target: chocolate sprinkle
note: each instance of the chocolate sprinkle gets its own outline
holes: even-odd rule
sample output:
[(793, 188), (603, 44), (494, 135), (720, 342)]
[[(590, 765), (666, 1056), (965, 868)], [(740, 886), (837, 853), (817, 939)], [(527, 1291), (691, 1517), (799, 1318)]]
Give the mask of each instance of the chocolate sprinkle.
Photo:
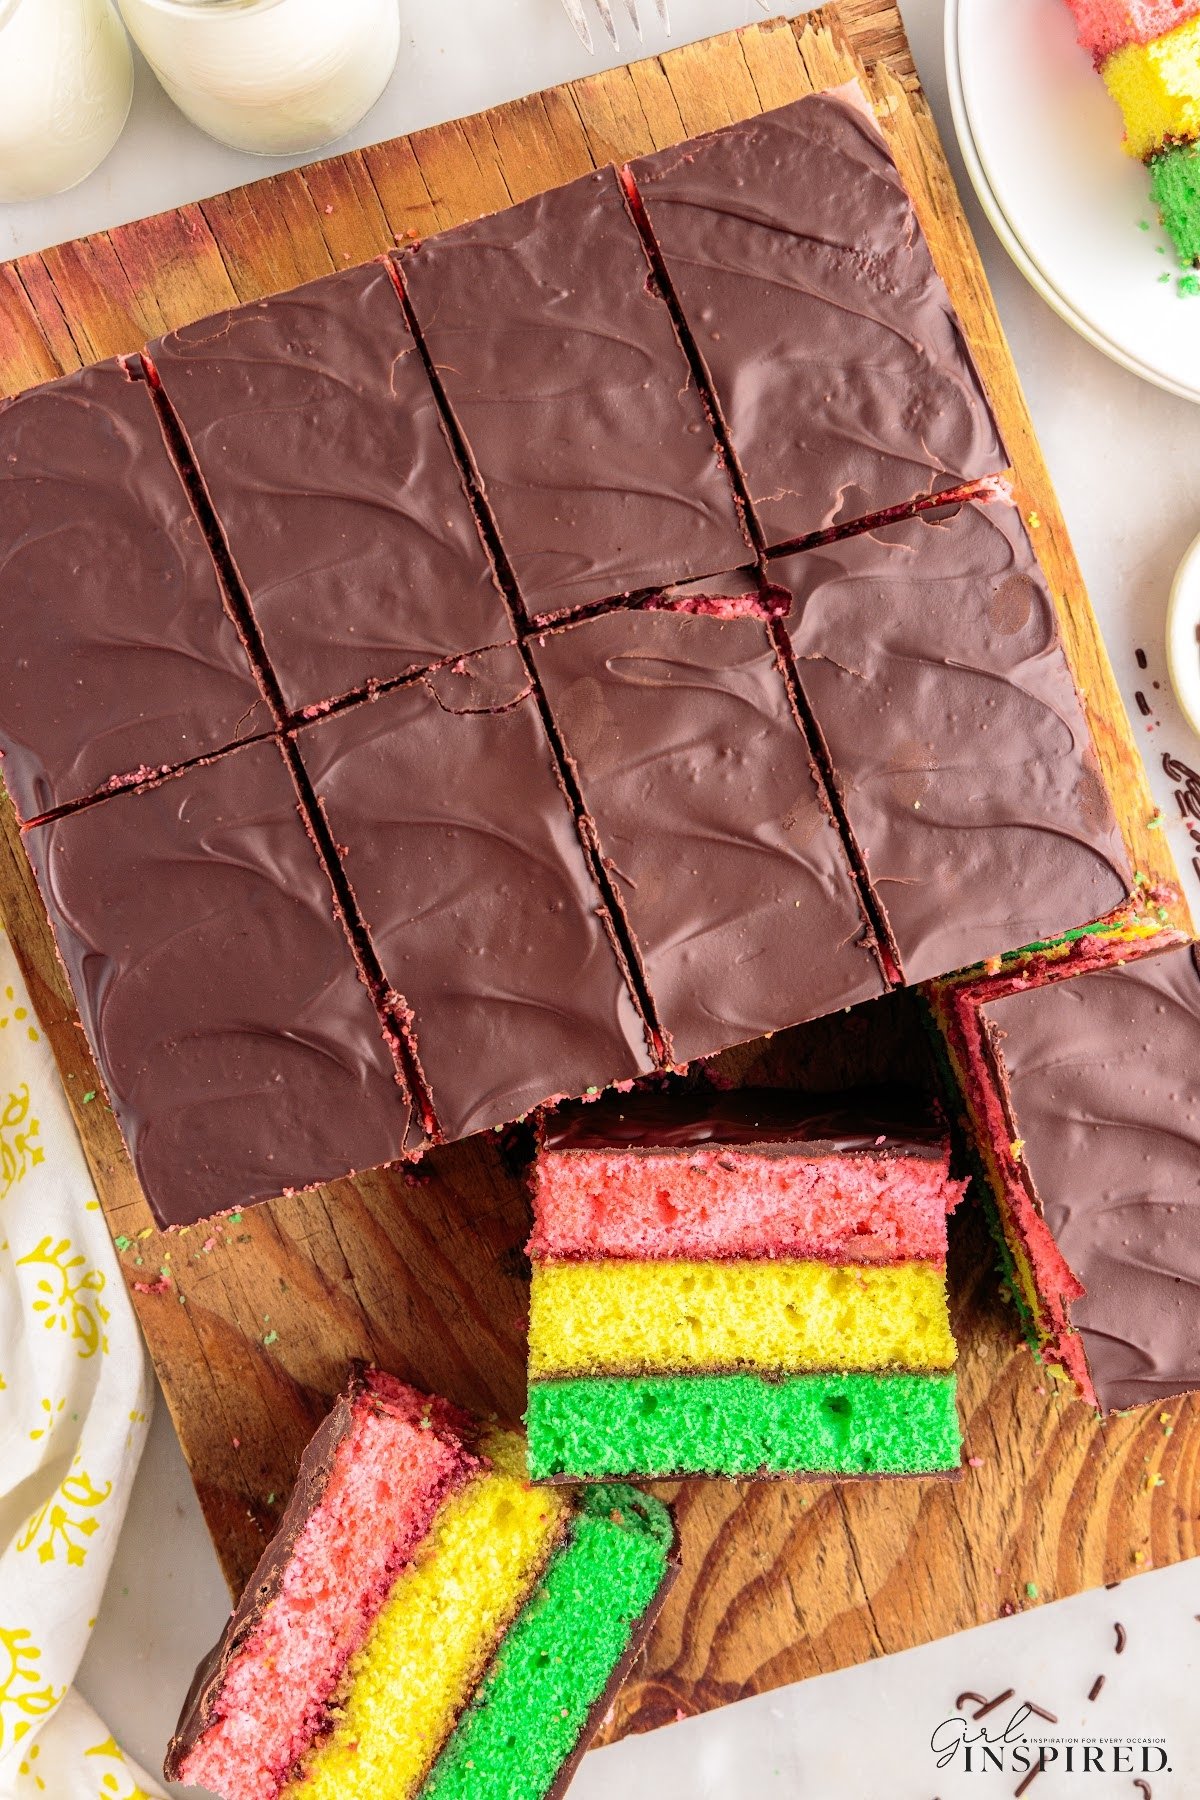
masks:
[(1116, 1638), (1115, 1653), (1119, 1655), (1124, 1651), (1127, 1639), (1125, 1628), (1120, 1622), (1115, 1622), (1114, 1629)]
[(982, 1719), (1014, 1696), (1016, 1690), (1010, 1687), (980, 1707), (973, 1715), (975, 1721)]
[(1044, 1771), (1039, 1760), (1039, 1763), (1031, 1767), (1018, 1786), (1014, 1791), (1014, 1800), (1020, 1800), (1020, 1796), (1024, 1795), (1038, 1775)]
[(1096, 1678), (1088, 1692), (1088, 1700), (1094, 1702), (1099, 1696), (1105, 1684), (1106, 1677), (1100, 1673)]
[(1134, 695), (1135, 701), (1142, 715), (1147, 717), (1151, 716), (1152, 709), (1144, 694), (1141, 690), (1136, 690)]

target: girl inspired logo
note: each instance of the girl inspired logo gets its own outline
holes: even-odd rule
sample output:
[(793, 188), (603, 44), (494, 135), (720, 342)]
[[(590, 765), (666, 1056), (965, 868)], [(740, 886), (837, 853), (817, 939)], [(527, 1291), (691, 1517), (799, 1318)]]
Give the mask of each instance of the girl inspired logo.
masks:
[[(957, 1697), (955, 1714), (936, 1725), (929, 1742), (938, 1770), (954, 1767), (966, 1773), (998, 1772), (1025, 1776), (1015, 1792), (1023, 1795), (1037, 1775), (1052, 1767), (1062, 1774), (1124, 1773), (1135, 1777), (1172, 1772), (1167, 1749), (1162, 1738), (1106, 1739), (1100, 1742), (1080, 1738), (1031, 1736), (1027, 1728), (1034, 1718), (1056, 1725), (1057, 1717), (1031, 1702), (1019, 1701), (1006, 1716), (999, 1711), (1016, 1693), (1011, 1688), (991, 1699), (969, 1691)], [(979, 1703), (968, 1717), (967, 1703)]]

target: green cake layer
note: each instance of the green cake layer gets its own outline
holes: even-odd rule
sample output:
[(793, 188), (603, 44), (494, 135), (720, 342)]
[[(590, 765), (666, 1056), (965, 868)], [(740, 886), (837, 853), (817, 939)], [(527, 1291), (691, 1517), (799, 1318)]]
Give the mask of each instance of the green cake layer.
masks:
[(1200, 264), (1200, 141), (1191, 141), (1172, 145), (1151, 159), (1151, 192), (1164, 226), (1173, 241), (1181, 263), (1186, 267)]
[(625, 1486), (609, 1484), (587, 1490), (566, 1541), (553, 1557), (538, 1587), (502, 1641), (493, 1664), (421, 1789), (421, 1800), (543, 1800), (576, 1747), (623, 1656), (629, 1651), (638, 1623), (656, 1597), (668, 1573), (675, 1536), (669, 1513), (656, 1499)]
[(961, 1450), (954, 1375), (888, 1372), (805, 1374), (774, 1379), (752, 1375), (667, 1375), (636, 1378), (596, 1377), (533, 1382), (527, 1412), (529, 1469), (534, 1480), (566, 1476), (584, 1479), (617, 1474), (652, 1477), (683, 1473), (741, 1476), (776, 1474), (907, 1475), (957, 1469)]

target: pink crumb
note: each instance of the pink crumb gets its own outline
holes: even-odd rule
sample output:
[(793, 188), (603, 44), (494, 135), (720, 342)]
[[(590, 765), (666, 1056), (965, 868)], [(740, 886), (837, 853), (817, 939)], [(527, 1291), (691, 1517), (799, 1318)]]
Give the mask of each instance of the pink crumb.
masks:
[(345, 1665), (360, 1646), (395, 1577), (426, 1536), (442, 1500), (482, 1466), (449, 1426), (450, 1408), (432, 1409), (427, 1396), (372, 1370), (367, 1391), (356, 1399), (350, 1426), (338, 1445), (323, 1491), (299, 1532), (271, 1602), (232, 1658), (215, 1701), (212, 1721), (182, 1762), (179, 1779), (232, 1800), (274, 1800), (294, 1763), (324, 1724), (327, 1704)]
[(972, 1456), (967, 1459), (967, 1465), (972, 1468), (980, 1468), (984, 1466), (984, 1458), (977, 1456)]
[(533, 1189), (535, 1227), (528, 1253), (536, 1257), (627, 1257), (637, 1259), (764, 1257), (808, 1258), (878, 1264), (912, 1260), (944, 1261), (946, 1253), (946, 1218), (966, 1187), (949, 1176), (948, 1159), (825, 1157), (808, 1159), (725, 1146), (689, 1150), (632, 1154), (619, 1150), (543, 1151), (535, 1171)]

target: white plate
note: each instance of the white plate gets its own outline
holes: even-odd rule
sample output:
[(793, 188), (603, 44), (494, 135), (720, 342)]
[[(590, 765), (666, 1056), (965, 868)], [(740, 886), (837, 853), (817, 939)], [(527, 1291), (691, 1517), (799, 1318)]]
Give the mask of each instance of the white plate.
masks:
[(1023, 273), (1062, 317), (1092, 343), (1130, 370), (1186, 398), (1200, 402), (1200, 296), (1180, 296), (1176, 289), (1177, 264), (1150, 202), (1147, 173), (1121, 146), (1120, 116), (1084, 51), (1075, 43), (1074, 24), (1064, 0), (946, 0), (945, 38), (952, 110), (967, 169), (990, 220)]

